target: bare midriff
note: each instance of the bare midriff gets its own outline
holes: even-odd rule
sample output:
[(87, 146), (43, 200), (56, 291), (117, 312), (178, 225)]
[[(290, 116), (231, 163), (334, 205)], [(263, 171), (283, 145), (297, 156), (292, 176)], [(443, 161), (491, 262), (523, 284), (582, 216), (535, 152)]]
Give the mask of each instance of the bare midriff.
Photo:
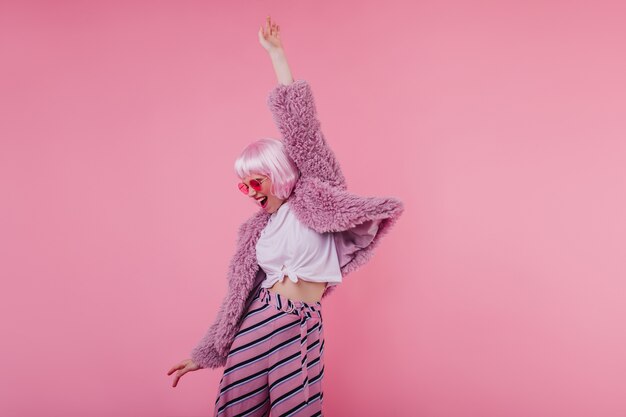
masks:
[(316, 282), (306, 281), (302, 279), (298, 279), (296, 283), (292, 282), (286, 274), (281, 281), (277, 281), (270, 289), (270, 290), (294, 301), (303, 301), (310, 304), (320, 301), (323, 293), (324, 293), (327, 283), (325, 282)]

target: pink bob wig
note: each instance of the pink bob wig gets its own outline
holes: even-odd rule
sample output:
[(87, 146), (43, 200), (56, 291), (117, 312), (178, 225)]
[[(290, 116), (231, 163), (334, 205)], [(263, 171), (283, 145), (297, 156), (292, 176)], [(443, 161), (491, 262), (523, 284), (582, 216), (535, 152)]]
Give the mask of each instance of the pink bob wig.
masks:
[(271, 138), (262, 138), (251, 143), (245, 147), (236, 160), (234, 165), (235, 173), (242, 179), (249, 175), (256, 175), (261, 174), (269, 177), (272, 183), (270, 191), (276, 197), (284, 200), (289, 197), (300, 175), (297, 167), (288, 155), (283, 142), (279, 140)]

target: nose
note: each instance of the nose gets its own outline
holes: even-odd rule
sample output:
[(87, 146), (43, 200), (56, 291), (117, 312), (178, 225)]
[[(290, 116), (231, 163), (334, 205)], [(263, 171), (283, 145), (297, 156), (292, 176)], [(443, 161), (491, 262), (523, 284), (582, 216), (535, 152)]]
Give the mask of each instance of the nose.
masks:
[(248, 196), (252, 198), (256, 199), (256, 195), (259, 193), (251, 187), (249, 187), (248, 190)]

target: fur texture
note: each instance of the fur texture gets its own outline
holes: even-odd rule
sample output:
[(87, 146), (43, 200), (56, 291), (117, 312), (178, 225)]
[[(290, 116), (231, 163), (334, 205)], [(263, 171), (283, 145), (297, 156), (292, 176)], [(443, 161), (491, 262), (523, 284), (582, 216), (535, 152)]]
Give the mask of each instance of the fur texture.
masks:
[[(403, 203), (394, 197), (366, 197), (348, 193), (345, 179), (333, 152), (327, 145), (320, 127), (310, 86), (305, 80), (297, 80), (289, 85), (278, 84), (270, 93), (267, 102), (290, 156), (298, 167), (301, 175), (289, 199), (294, 214), (305, 225), (320, 233), (333, 233), (339, 257), (342, 277), (363, 265), (373, 256), (373, 250), (396, 222), (404, 210)], [(255, 292), (265, 278), (265, 273), (257, 264), (255, 247), (261, 232), (268, 223), (270, 216), (264, 209), (260, 209), (239, 227), (235, 253), (230, 262), (228, 270), (228, 291), (218, 311), (216, 319), (191, 353), (192, 361), (204, 368), (217, 368), (225, 365), (229, 350)], [(327, 288), (322, 297), (326, 297), (337, 288), (333, 286)]]

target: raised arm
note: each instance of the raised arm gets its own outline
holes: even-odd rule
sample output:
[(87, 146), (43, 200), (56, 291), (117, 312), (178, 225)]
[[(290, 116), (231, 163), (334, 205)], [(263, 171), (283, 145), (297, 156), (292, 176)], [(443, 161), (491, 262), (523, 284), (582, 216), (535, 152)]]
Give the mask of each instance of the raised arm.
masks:
[(345, 179), (334, 153), (327, 144), (321, 129), (321, 124), (318, 119), (312, 91), (308, 83), (304, 80), (294, 81), (280, 39), (279, 25), (272, 24), (268, 16), (268, 29), (261, 27), (259, 31), (259, 40), (268, 53), (272, 61), (279, 84), (270, 92), (267, 102), (278, 129), (282, 135), (288, 153), (301, 172), (302, 176), (309, 177), (314, 177), (338, 187), (346, 188)]
[(280, 36), (280, 27), (274, 22), (272, 22), (269, 15), (266, 19), (266, 27), (261, 26), (258, 33), (259, 41), (270, 56), (277, 76), (278, 82), (284, 85), (288, 85), (293, 82), (293, 78), (285, 56), (283, 47)]

